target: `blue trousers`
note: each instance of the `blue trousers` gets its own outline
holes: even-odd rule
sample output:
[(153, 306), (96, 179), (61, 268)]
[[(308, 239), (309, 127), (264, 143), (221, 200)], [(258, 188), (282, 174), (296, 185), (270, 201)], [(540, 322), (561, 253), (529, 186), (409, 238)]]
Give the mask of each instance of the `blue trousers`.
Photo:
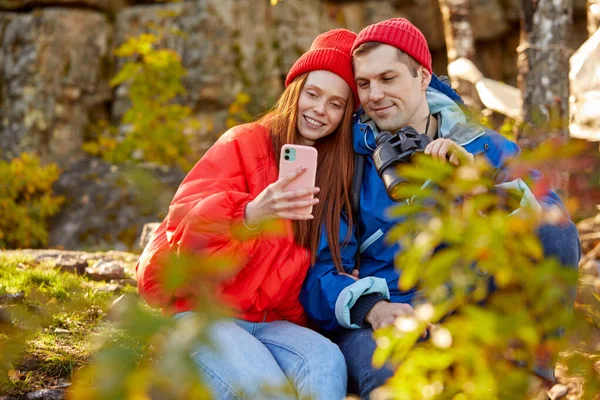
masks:
[[(347, 330), (335, 340), (346, 359), (350, 391), (360, 395), (361, 399), (368, 399), (371, 392), (378, 387), (382, 386), (393, 374), (393, 370), (388, 367), (377, 369), (372, 366), (372, 359), (376, 346), (373, 336), (373, 331), (370, 327), (353, 330)], [(538, 235), (546, 257), (556, 257), (565, 267), (577, 268), (581, 255), (581, 250), (578, 233), (574, 224), (570, 221), (562, 225), (545, 225), (540, 227)], [(543, 375), (552, 375), (546, 371), (539, 371)]]
[[(347, 373), (344, 359), (338, 347), (328, 339), (314, 331), (286, 321), (256, 323), (238, 319), (217, 321), (210, 328), (209, 336), (212, 346), (203, 345), (195, 350), (192, 356), (202, 380), (212, 390), (213, 398), (218, 400), (267, 399), (292, 399), (339, 400), (345, 398), (347, 387)], [(285, 390), (289, 394), (279, 393), (268, 394), (262, 390), (266, 387)], [(177, 314), (175, 318), (181, 319), (191, 314), (191, 312)]]

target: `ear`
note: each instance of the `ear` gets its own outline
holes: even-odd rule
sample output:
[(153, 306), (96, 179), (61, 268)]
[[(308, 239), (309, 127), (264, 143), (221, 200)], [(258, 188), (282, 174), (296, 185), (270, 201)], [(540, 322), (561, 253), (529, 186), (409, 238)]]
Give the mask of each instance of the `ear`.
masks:
[(420, 66), (420, 79), (421, 77), (420, 87), (423, 92), (425, 92), (428, 87), (432, 77), (430, 72), (425, 68), (422, 66)]

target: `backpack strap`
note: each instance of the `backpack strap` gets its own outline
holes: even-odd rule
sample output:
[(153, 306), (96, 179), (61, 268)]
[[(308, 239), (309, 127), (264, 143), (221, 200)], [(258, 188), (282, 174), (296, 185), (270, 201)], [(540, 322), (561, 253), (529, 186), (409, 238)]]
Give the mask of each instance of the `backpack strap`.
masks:
[(355, 271), (360, 269), (360, 230), (357, 219), (360, 208), (360, 194), (364, 171), (365, 155), (356, 153), (355, 156), (355, 161), (354, 174), (351, 189), (351, 210), (353, 214), (355, 223), (354, 224), (356, 232), (357, 248), (354, 259), (355, 263), (354, 267)]
[(363, 179), (365, 159), (365, 155), (355, 153), (355, 161), (354, 174), (351, 189), (351, 208), (354, 215), (355, 215), (359, 212), (360, 204), (360, 194), (362, 179)]

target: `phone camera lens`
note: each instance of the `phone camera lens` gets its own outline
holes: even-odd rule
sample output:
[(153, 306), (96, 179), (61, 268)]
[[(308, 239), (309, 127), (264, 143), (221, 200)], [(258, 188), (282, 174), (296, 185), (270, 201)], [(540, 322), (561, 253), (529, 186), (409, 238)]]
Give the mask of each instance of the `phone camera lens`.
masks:
[(284, 158), (285, 160), (289, 160), (289, 156), (286, 155)]
[(288, 154), (290, 153), (290, 149), (285, 149), (285, 153)]

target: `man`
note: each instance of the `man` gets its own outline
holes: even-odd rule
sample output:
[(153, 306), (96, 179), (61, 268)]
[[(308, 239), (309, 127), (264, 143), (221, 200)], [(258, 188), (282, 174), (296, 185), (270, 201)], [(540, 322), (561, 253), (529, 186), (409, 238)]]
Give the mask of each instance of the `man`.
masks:
[[(436, 139), (427, 146), (426, 154), (457, 164), (466, 158), (466, 152), (475, 155), (484, 154), (493, 167), (500, 168), (506, 160), (519, 152), (518, 146), (495, 132), (467, 123), (466, 117), (455, 102), (461, 100), (451, 89), (432, 74), (430, 53), (424, 35), (406, 19), (396, 18), (368, 26), (359, 33), (353, 47), (353, 66), (362, 108), (356, 113), (353, 127), (355, 152), (366, 157), (360, 190), (359, 210), (355, 218), (355, 233), (342, 250), (343, 264), (347, 274), (338, 273), (333, 265), (323, 232), (316, 264), (309, 272), (301, 296), (301, 300), (309, 316), (326, 332), (330, 332), (340, 347), (346, 359), (352, 389), (360, 394), (361, 398), (368, 398), (371, 391), (384, 383), (394, 372), (385, 368), (377, 370), (372, 365), (372, 356), (376, 346), (372, 336), (373, 331), (393, 322), (396, 317), (414, 313), (412, 302), (418, 289), (403, 292), (398, 287), (398, 272), (394, 266), (394, 256), (401, 250), (397, 244), (389, 245), (384, 240), (387, 232), (400, 221), (390, 219), (386, 214), (386, 209), (395, 204), (389, 197), (370, 157), (376, 147), (375, 137), (379, 130), (394, 132), (408, 125)], [(579, 240), (575, 226), (570, 222), (565, 226), (543, 226), (539, 233), (546, 255), (556, 255), (564, 265), (576, 266), (580, 256)], [(537, 200), (542, 207), (553, 205), (562, 206), (560, 199), (551, 191), (546, 197)], [(360, 258), (360, 274), (353, 270), (357, 253)], [(537, 201), (526, 187), (530, 201)]]

